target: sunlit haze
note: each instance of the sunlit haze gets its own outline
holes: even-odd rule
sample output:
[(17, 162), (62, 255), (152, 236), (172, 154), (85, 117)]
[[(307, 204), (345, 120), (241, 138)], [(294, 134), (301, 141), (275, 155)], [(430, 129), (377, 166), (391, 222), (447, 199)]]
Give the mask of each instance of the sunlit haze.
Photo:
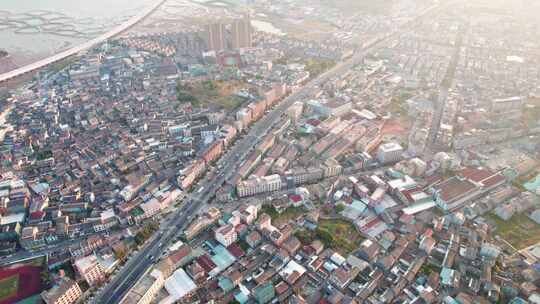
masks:
[(70, 304), (171, 304), (176, 303), (281, 304), (540, 304), (540, 1), (510, 0), (49, 0), (1, 0), (0, 5), (0, 304), (23, 303)]

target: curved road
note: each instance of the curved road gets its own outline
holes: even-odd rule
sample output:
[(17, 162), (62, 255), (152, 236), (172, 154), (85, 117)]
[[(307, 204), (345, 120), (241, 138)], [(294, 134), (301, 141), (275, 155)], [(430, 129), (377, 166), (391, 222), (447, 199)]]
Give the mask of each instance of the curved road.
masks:
[(106, 33), (88, 41), (82, 44), (69, 49), (49, 57), (5, 73), (0, 75), (0, 84), (22, 75), (34, 72), (53, 63), (57, 62), (91, 48), (96, 45), (116, 36), (128, 30), (132, 27), (146, 18), (163, 4), (166, 0), (157, 0), (156, 2), (146, 9), (145, 9), (138, 14), (134, 16), (124, 23)]

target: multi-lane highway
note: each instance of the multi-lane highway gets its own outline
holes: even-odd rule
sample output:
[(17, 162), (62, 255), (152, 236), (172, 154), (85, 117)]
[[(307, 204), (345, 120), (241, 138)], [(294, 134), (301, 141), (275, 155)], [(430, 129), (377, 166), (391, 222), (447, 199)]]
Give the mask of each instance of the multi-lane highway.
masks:
[(200, 210), (208, 209), (208, 203), (225, 181), (233, 177), (237, 169), (248, 154), (256, 145), (279, 121), (280, 116), (296, 101), (304, 101), (315, 93), (320, 86), (330, 79), (345, 72), (361, 62), (366, 54), (386, 40), (395, 37), (414, 24), (416, 20), (426, 15), (437, 7), (431, 7), (393, 33), (388, 33), (373, 41), (346, 61), (339, 63), (333, 68), (311, 81), (299, 90), (287, 97), (266, 115), (252, 126), (247, 135), (236, 142), (220, 159), (217, 163), (217, 167), (221, 168), (218, 173), (210, 178), (205, 177), (199, 182), (197, 187), (188, 197), (183, 205), (175, 213), (172, 219), (161, 224), (168, 228), (160, 231), (147, 245), (131, 258), (104, 289), (94, 299), (94, 303), (118, 303), (126, 293), (149, 268), (153, 264), (155, 259), (186, 226), (190, 217)]
[(437, 138), (441, 125), (442, 119), (444, 114), (449, 92), (453, 82), (457, 67), (458, 66), (461, 52), (461, 47), (463, 43), (463, 29), (461, 25), (454, 47), (454, 52), (447, 68), (446, 74), (440, 86), (435, 106), (435, 111), (432, 123), (428, 137), (428, 143), (434, 151), (437, 149)]

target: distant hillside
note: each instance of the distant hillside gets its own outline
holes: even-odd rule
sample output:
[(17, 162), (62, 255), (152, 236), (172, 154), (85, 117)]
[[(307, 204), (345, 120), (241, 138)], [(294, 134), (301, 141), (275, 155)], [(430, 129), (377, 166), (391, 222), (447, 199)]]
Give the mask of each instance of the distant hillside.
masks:
[(2, 58), (8, 56), (9, 53), (7, 51), (3, 50), (0, 49), (0, 58)]

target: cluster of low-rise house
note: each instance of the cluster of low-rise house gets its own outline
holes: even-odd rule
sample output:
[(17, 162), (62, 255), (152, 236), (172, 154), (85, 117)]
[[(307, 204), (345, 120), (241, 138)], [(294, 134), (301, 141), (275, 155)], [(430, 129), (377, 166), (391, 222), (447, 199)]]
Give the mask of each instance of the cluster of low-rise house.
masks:
[[(520, 179), (532, 174), (538, 166), (535, 137), (511, 147), (525, 154), (513, 162), (481, 147), (537, 133), (539, 122), (524, 121), (528, 110), (537, 109), (536, 67), (523, 68), (530, 48), (518, 43), (519, 55), (482, 56), (496, 46), (484, 36), (487, 33), (463, 30), (467, 23), (460, 6), (422, 20), (409, 32), (389, 40), (351, 69), (318, 86), (307, 99), (292, 104), (274, 125), (277, 126), (260, 139), (230, 180), (216, 194), (217, 203), (191, 221), (180, 237), (122, 298), (122, 303), (539, 303), (540, 252), (537, 245), (518, 250), (495, 234), (498, 228), (488, 216), (495, 215), (504, 222), (524, 213), (534, 223), (540, 224), (538, 189), (523, 189)], [(240, 21), (226, 31), (224, 23), (206, 27), (206, 33), (189, 30), (184, 32), (123, 37), (118, 43), (104, 43), (57, 73), (41, 75), (39, 81), (12, 96), (14, 106), (0, 147), (0, 251), (4, 256), (20, 251), (49, 253), (49, 269), (72, 263), (76, 277), (55, 276), (55, 287), (41, 295), (47, 303), (73, 303), (84, 295), (78, 284), (84, 281), (92, 288), (103, 284), (130, 251), (137, 247), (135, 237), (146, 232), (152, 219), (167, 215), (210, 169), (233, 142), (290, 93), (298, 89), (313, 76), (296, 56), (338, 61), (351, 55), (352, 35), (359, 23), (371, 25), (363, 32), (367, 36), (376, 28), (390, 30), (393, 25), (377, 18), (357, 22), (334, 11), (328, 19), (342, 27), (338, 34), (323, 43), (257, 33), (251, 46), (251, 36), (236, 41), (210, 41), (204, 38), (215, 30), (227, 32), (239, 31)], [(178, 87), (232, 80), (243, 86), (232, 93), (242, 101), (232, 109), (202, 99), (202, 107), (177, 99)], [(361, 241), (346, 248), (321, 231), (322, 221), (345, 221)], [(296, 17), (316, 13), (291, 3), (267, 7), (267, 2), (253, 4)], [(292, 210), (302, 210), (284, 222), (274, 220)], [(249, 46), (238, 49), (210, 46), (247, 43)], [(506, 27), (506, 22), (490, 22), (476, 26)], [(513, 38), (505, 35), (501, 45), (507, 45)]]
[[(463, 208), (441, 215), (436, 209), (445, 210), (446, 206), (432, 194), (438, 191), (459, 192), (453, 183), (438, 185), (457, 178), (474, 182), (483, 195), (495, 196), (507, 187), (507, 183), (494, 184), (484, 183), (488, 179), (499, 179), (497, 173), (480, 168), (463, 168), (450, 177), (435, 178), (441, 167), (431, 174), (427, 165), (414, 159), (401, 162), (393, 168), (375, 170), (372, 174), (356, 174), (339, 176), (323, 181), (325, 189), (332, 189), (323, 202), (314, 194), (317, 184), (295, 189), (295, 194), (280, 194), (269, 198), (252, 198), (236, 209), (212, 209), (194, 220), (186, 230), (180, 249), (172, 250), (155, 268), (178, 255), (188, 257), (185, 263), (169, 272), (170, 277), (158, 280), (154, 270), (146, 274), (124, 299), (124, 303), (146, 303), (151, 298), (160, 303), (169, 303), (172, 297), (181, 302), (211, 302), (270, 303), (277, 300), (282, 303), (481, 303), (492, 303), (498, 301), (536, 301), (538, 294), (535, 285), (540, 277), (534, 265), (508, 253), (491, 234), (494, 227), (480, 221), (469, 219)], [(363, 239), (350, 252), (316, 237), (311, 240), (302, 239), (298, 231), (317, 231), (321, 220), (330, 221), (340, 219), (349, 222)], [(302, 208), (306, 210), (285, 222), (274, 222), (269, 214), (261, 213), (261, 208), (273, 208), (280, 214), (291, 208)], [(325, 215), (324, 205), (341, 206), (341, 211)], [(461, 198), (470, 203), (479, 197)], [(405, 174), (401, 170), (410, 172), (414, 177)]]
[[(21, 251), (48, 254), (51, 268), (67, 263), (77, 263), (78, 259), (93, 256), (93, 261), (80, 262), (85, 266), (95, 268), (100, 277), (90, 283), (98, 285), (122, 262), (126, 250), (135, 246), (133, 237), (145, 229), (147, 223), (175, 209), (197, 181), (205, 174), (241, 133), (245, 131), (288, 94), (306, 82), (310, 75), (302, 65), (271, 64), (281, 50), (256, 47), (239, 50), (225, 50), (202, 55), (206, 44), (188, 32), (123, 38), (116, 42), (106, 43), (81, 55), (78, 60), (55, 72), (41, 73), (39, 80), (15, 92), (10, 99), (13, 105), (1, 143), (0, 159), (3, 168), (0, 179), (0, 253), (14, 260)], [(201, 106), (177, 99), (178, 82), (227, 81), (232, 79), (246, 85), (232, 93), (230, 97), (242, 100), (236, 108), (227, 108), (203, 99)], [(61, 290), (71, 290), (63, 278)], [(230, 59), (238, 60), (238, 64), (230, 64)], [(80, 275), (86, 272), (81, 265)]]

